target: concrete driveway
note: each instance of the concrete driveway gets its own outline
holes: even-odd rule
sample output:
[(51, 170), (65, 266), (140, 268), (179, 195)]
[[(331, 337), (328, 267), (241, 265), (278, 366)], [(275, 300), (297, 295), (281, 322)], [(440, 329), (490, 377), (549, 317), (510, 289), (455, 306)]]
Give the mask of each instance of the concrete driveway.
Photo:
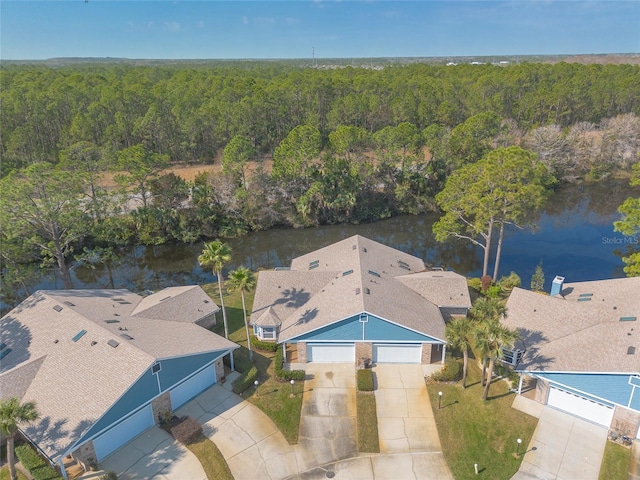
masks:
[[(392, 457), (380, 457), (378, 461), (389, 462), (387, 473), (403, 471), (392, 478), (425, 478), (454, 479), (442, 453), (442, 449), (425, 383), (423, 370), (420, 365), (400, 364), (387, 364), (373, 367), (379, 438), (381, 454), (396, 454)], [(404, 462), (399, 454), (412, 454), (404, 457)], [(405, 473), (403, 466), (408, 468)], [(383, 474), (381, 478), (387, 478)]]
[[(238, 374), (229, 376), (225, 385), (214, 385), (178, 410), (177, 415), (187, 415), (199, 421), (203, 426), (203, 433), (216, 444), (226, 461), (235, 479), (267, 479), (274, 480), (287, 478), (298, 473), (294, 449), (286, 440), (274, 423), (261, 410), (230, 391), (232, 381)], [(188, 475), (181, 478), (192, 480)]]
[(528, 447), (519, 471), (511, 478), (514, 480), (597, 480), (607, 439), (607, 429), (547, 406), (543, 406), (539, 421), (531, 441)]
[(306, 367), (307, 379), (305, 380), (298, 442), (296, 453), (299, 471), (303, 472), (311, 468), (358, 455), (356, 421), (357, 412), (356, 401), (355, 368), (352, 363), (345, 364), (309, 363)]
[(114, 471), (120, 480), (148, 479), (161, 480), (206, 480), (207, 477), (197, 457), (163, 430), (158, 427), (152, 427), (112, 454), (100, 463), (100, 469)]

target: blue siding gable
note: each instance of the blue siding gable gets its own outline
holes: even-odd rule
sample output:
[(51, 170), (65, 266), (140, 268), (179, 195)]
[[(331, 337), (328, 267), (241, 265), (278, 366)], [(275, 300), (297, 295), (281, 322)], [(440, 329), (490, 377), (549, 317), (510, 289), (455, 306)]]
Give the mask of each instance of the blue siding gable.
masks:
[[(566, 373), (536, 373), (535, 375), (540, 377), (567, 387), (575, 389), (595, 397), (614, 403), (627, 407), (634, 388), (629, 382), (630, 374), (588, 374)], [(631, 408), (640, 411), (640, 387), (635, 387), (637, 390), (633, 396)]]
[(84, 443), (84, 439), (89, 438), (131, 412), (148, 402), (160, 393), (156, 376), (151, 373), (150, 367), (138, 380), (88, 431), (76, 444)]
[(360, 322), (360, 315), (356, 315), (346, 319), (321, 328), (312, 332), (306, 333), (288, 340), (293, 343), (300, 341), (352, 341), (417, 342), (444, 343), (439, 340), (429, 336), (389, 322), (369, 314), (367, 317), (367, 322)]
[(226, 349), (220, 351), (210, 352), (203, 354), (193, 355), (160, 361), (161, 369), (159, 373), (161, 389), (165, 391), (183, 379), (204, 366), (212, 362), (217, 358), (226, 353)]

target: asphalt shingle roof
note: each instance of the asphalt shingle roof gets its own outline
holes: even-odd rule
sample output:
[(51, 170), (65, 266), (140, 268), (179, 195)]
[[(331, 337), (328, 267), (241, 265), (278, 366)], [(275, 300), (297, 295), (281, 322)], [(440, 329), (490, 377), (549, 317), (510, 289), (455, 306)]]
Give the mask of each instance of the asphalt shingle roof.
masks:
[(444, 339), (444, 321), (436, 302), (443, 296), (439, 281), (445, 281), (455, 290), (450, 293), (457, 299), (452, 305), (467, 305), (468, 291), (464, 278), (452, 272), (436, 272), (436, 276), (430, 275), (421, 259), (357, 235), (293, 259), (290, 270), (268, 271), (259, 272), (258, 281), (251, 320), (251, 324), (258, 324), (267, 309), (272, 309), (282, 323), (278, 341), (285, 341), (365, 311), (384, 319), (438, 339)]
[[(514, 287), (507, 303), (507, 314), (503, 321), (508, 326), (519, 330), (523, 338), (516, 347), (527, 349), (518, 370), (540, 371), (595, 372), (640, 372), (640, 277), (565, 284), (561, 296), (552, 297)], [(635, 317), (636, 321), (620, 321), (621, 317)], [(635, 353), (627, 354), (629, 347), (634, 347)]]
[[(0, 320), (1, 341), (12, 351), (0, 361), (0, 398), (15, 396), (24, 401), (35, 401), (42, 418), (26, 429), (27, 433), (54, 462), (119, 399), (156, 360), (185, 355), (238, 348), (236, 344), (189, 322), (199, 318), (188, 318), (194, 312), (188, 311), (171, 319), (144, 318), (132, 315), (143, 298), (126, 290), (65, 290), (59, 291), (38, 291), (23, 302)], [(117, 347), (110, 346), (108, 341), (118, 341)], [(153, 294), (164, 299), (166, 292)], [(122, 334), (130, 335), (134, 340), (125, 339)], [(105, 324), (105, 320), (118, 322)]]

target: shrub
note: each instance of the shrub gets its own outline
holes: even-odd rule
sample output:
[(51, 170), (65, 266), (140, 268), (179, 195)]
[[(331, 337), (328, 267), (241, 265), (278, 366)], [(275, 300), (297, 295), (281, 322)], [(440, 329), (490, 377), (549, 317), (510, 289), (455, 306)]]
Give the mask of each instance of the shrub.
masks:
[(281, 380), (303, 380), (306, 378), (306, 374), (304, 370), (294, 370), (288, 371), (283, 369), (284, 357), (283, 353), (282, 348), (278, 348), (274, 359), (275, 365), (274, 364), (275, 369), (276, 377)]
[(271, 352), (276, 352), (279, 346), (276, 342), (268, 342), (259, 340), (257, 337), (253, 336), (251, 338), (251, 343), (254, 348), (259, 350)]
[(115, 472), (111, 471), (106, 471), (100, 478), (99, 480), (118, 480), (117, 474)]
[(479, 292), (480, 292), (482, 288), (482, 284), (480, 278), (475, 277), (477, 278), (472, 278), (467, 281), (469, 288), (471, 288)]
[(521, 286), (521, 279), (516, 273), (512, 271), (507, 277), (502, 277), (498, 283), (502, 289), (506, 292), (510, 292), (513, 288)]
[(435, 381), (442, 382), (455, 382), (461, 378), (461, 370), (462, 370), (460, 362), (452, 358), (447, 358), (445, 365), (440, 371), (433, 374), (431, 378)]
[(374, 389), (373, 374), (372, 370), (368, 369), (359, 369), (357, 372), (357, 387), (359, 391), (373, 391)]
[(34, 480), (62, 480), (62, 479), (55, 470), (42, 459), (32, 447), (26, 444), (15, 447), (15, 454), (20, 462), (29, 472), (32, 476)]
[(171, 428), (171, 433), (175, 439), (184, 445), (187, 445), (196, 441), (202, 436), (202, 425), (198, 422), (190, 417), (185, 416), (180, 419), (179, 423)]
[(498, 298), (502, 292), (502, 288), (498, 285), (494, 285), (489, 287), (486, 292), (486, 296), (490, 298)]
[(239, 394), (246, 390), (249, 386), (253, 385), (258, 376), (258, 371), (256, 367), (252, 366), (249, 370), (243, 373), (233, 382), (232, 389), (234, 393)]
[(247, 356), (242, 355), (238, 355), (234, 357), (234, 366), (235, 370), (241, 373), (245, 373), (249, 371), (253, 367), (253, 363), (249, 359)]

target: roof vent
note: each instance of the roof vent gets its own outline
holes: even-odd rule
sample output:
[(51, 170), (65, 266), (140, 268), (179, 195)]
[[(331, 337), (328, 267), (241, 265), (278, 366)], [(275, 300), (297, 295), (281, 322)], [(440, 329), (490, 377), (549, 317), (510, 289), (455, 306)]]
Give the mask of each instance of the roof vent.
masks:
[(92, 341), (91, 344), (91, 346), (95, 346), (98, 342), (96, 341)]
[(631, 346), (629, 346), (627, 350), (627, 354), (630, 355), (636, 354), (635, 353), (635, 347)]
[(365, 287), (364, 290), (365, 294), (370, 294), (370, 289), (367, 287)]
[(357, 248), (358, 247), (354, 244), (353, 246), (352, 244), (352, 250), (356, 250)]
[(60, 340), (56, 339), (52, 342), (55, 344), (59, 343), (59, 341)]
[(71, 307), (75, 306), (75, 304), (69, 301), (64, 301), (63, 303), (69, 306), (73, 306)]
[(115, 340), (112, 339), (108, 341), (107, 344), (112, 347), (115, 348), (119, 345), (119, 344), (120, 343)]
[(120, 335), (122, 337), (128, 340), (134, 340), (134, 338), (127, 334), (124, 334), (124, 333)]
[(363, 247), (362, 250), (364, 253), (367, 253), (367, 248), (365, 247)]
[(56, 305), (52, 307), (55, 311), (60, 312), (64, 309), (59, 305)]
[(358, 295), (361, 293), (361, 289), (360, 288), (356, 288), (355, 290), (355, 294)]
[(161, 366), (160, 362), (155, 362), (152, 366), (152, 374), (156, 374), (161, 371)]

